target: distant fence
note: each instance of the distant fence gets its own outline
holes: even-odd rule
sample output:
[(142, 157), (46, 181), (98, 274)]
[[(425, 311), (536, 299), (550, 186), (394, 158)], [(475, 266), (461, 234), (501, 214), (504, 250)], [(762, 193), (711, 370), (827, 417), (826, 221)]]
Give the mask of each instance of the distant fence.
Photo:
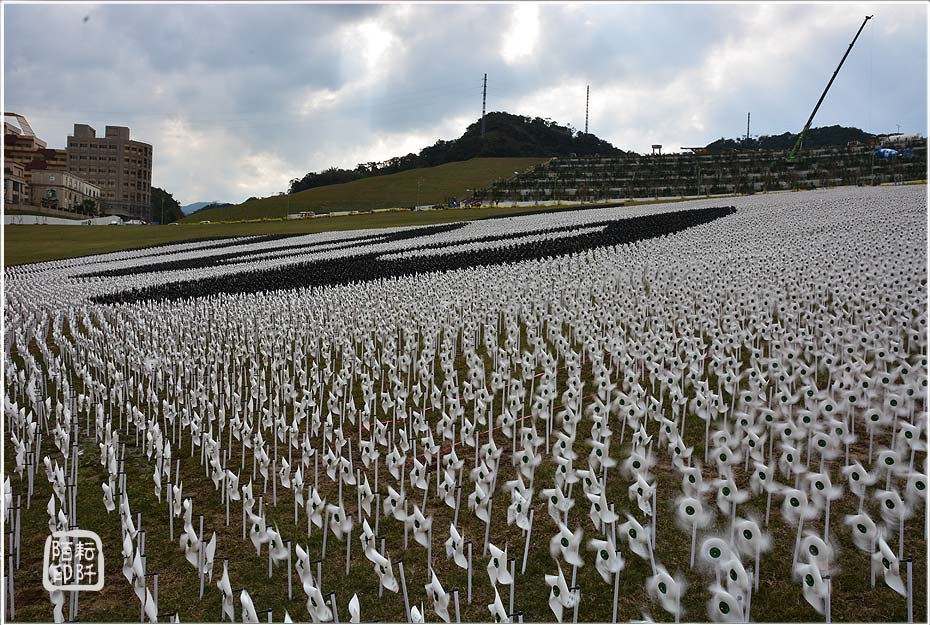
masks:
[(120, 218), (112, 216), (83, 219), (70, 219), (53, 217), (41, 215), (4, 215), (4, 225), (102, 225), (106, 225)]
[(82, 219), (91, 218), (86, 214), (72, 211), (55, 209), (47, 207), (28, 204), (12, 204), (4, 203), (4, 210), (5, 214), (9, 214), (15, 211), (31, 214), (74, 219)]

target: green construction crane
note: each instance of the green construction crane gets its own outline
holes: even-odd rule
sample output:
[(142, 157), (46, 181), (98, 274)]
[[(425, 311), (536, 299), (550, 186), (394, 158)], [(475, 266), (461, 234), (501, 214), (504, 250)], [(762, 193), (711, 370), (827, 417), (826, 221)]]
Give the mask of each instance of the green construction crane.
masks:
[(849, 54), (866, 24), (873, 16), (868, 14), (864, 20), (842, 58), (820, 97), (809, 118), (800, 133), (795, 144), (786, 159), (790, 162), (795, 160), (803, 145), (804, 139), (816, 114), (842, 66)]

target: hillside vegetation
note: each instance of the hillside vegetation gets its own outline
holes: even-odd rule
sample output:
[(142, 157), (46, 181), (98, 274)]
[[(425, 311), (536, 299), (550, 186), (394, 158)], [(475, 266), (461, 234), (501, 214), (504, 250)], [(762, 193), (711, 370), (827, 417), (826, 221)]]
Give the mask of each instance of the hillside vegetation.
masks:
[(362, 179), (347, 183), (319, 187), (291, 194), (247, 201), (241, 204), (217, 208), (207, 208), (185, 218), (182, 222), (195, 223), (203, 220), (222, 221), (267, 218), (283, 218), (286, 214), (307, 211), (319, 213), (356, 210), (363, 211), (377, 209), (441, 203), (450, 198), (464, 198), (470, 189), (480, 189), (499, 179), (513, 176), (514, 172), (522, 172), (547, 160), (541, 157), (519, 158), (479, 158)]
[(151, 189), (151, 216), (154, 221), (162, 222), (163, 215), (165, 224), (174, 222), (184, 217), (180, 203), (174, 198), (172, 194), (160, 188), (152, 186)]
[[(718, 153), (729, 150), (791, 150), (798, 137), (797, 133), (786, 132), (779, 135), (764, 135), (757, 138), (719, 139), (707, 145), (707, 150), (712, 153)], [(877, 136), (868, 133), (858, 128), (833, 125), (834, 126), (811, 128), (807, 133), (804, 143), (804, 147), (809, 149), (832, 146), (844, 146), (853, 141), (865, 143)]]
[(329, 168), (321, 172), (309, 172), (301, 178), (291, 181), (289, 192), (294, 193), (311, 188), (354, 181), (375, 176), (387, 175), (418, 168), (430, 167), (482, 157), (522, 157), (588, 155), (620, 155), (622, 151), (592, 134), (579, 132), (570, 125), (563, 126), (549, 119), (516, 115), (503, 112), (492, 112), (485, 116), (485, 136), (481, 136), (481, 119), (468, 126), (461, 137), (451, 140), (440, 140), (416, 154), (412, 153), (379, 162), (360, 163), (353, 169)]

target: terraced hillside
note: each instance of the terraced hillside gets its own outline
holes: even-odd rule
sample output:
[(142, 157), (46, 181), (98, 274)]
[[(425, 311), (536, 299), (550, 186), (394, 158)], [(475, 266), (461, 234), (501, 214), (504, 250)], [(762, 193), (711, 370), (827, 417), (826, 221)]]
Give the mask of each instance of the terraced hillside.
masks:
[(530, 172), (492, 184), (480, 197), (490, 201), (548, 201), (570, 200), (598, 201), (628, 198), (692, 196), (710, 194), (746, 194), (782, 190), (803, 190), (848, 185), (895, 184), (926, 179), (927, 163), (926, 139), (902, 147), (902, 157), (893, 159), (876, 158), (873, 148), (865, 146), (834, 146), (803, 151), (796, 162), (789, 162), (785, 150), (733, 151), (721, 154), (700, 155), (684, 153), (598, 157), (558, 158)]

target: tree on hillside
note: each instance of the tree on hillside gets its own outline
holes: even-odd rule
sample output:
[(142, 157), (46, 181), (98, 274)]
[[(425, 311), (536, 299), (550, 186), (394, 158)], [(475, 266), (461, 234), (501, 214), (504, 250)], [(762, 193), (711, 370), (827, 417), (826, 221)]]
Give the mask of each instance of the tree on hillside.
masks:
[(184, 217), (184, 215), (179, 202), (173, 198), (172, 194), (160, 188), (152, 186), (151, 189), (151, 217), (152, 221), (161, 221), (163, 213), (164, 215), (164, 223), (170, 223), (178, 220)]
[[(764, 135), (757, 138), (747, 138), (730, 139), (722, 138), (707, 145), (706, 149), (711, 153), (719, 153), (731, 150), (790, 150), (793, 146), (797, 139), (797, 134), (786, 132), (779, 135)], [(858, 128), (834, 125), (833, 126), (813, 128), (809, 130), (805, 138), (804, 147), (809, 149), (833, 146), (844, 146), (853, 141), (867, 143), (876, 137)]]

